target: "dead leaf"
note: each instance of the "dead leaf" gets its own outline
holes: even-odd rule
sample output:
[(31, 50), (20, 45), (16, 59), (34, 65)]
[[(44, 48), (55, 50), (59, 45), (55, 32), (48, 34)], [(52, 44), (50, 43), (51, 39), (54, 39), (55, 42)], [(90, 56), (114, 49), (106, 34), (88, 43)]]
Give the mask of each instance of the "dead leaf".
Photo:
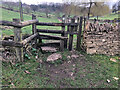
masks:
[(25, 69), (25, 73), (30, 74), (30, 72), (26, 70)]
[(69, 59), (72, 57), (68, 56), (66, 57)]
[(110, 83), (110, 81), (111, 80), (107, 79), (107, 82)]
[(80, 56), (78, 55), (73, 55), (70, 57), (74, 58), (78, 58)]
[(12, 82), (11, 84), (14, 89), (15, 87), (15, 86)]
[(68, 61), (68, 63), (71, 63), (71, 61)]
[(70, 75), (73, 76), (73, 72), (71, 72)]
[(120, 79), (116, 77), (112, 77), (114, 78), (113, 79), (118, 80)]
[(75, 67), (75, 64), (73, 64), (73, 67)]
[(116, 59), (112, 58), (110, 58), (110, 61), (117, 62)]

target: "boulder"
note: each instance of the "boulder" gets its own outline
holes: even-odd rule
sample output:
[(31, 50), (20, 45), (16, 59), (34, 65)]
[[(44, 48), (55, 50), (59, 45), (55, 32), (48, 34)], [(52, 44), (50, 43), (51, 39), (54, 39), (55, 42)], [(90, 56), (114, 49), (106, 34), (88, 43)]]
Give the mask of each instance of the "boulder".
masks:
[(62, 59), (62, 55), (57, 53), (55, 53), (53, 54), (49, 56), (48, 55), (47, 62), (51, 61), (55, 61), (59, 59)]

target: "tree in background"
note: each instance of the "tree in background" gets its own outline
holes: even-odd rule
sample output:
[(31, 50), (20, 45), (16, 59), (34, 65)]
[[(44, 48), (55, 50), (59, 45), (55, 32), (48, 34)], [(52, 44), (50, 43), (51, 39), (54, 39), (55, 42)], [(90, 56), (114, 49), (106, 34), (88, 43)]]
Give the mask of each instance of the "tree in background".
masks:
[(108, 14), (109, 14), (110, 10), (108, 5), (107, 5), (103, 2), (96, 2), (96, 5), (93, 5), (91, 8), (91, 13), (93, 16), (97, 16), (97, 20), (98, 18), (98, 16), (102, 16)]
[(120, 1), (116, 3), (112, 6), (112, 12), (115, 13), (113, 12), (118, 13), (116, 12), (120, 13), (119, 10), (120, 12)]
[(24, 9), (26, 13), (30, 13), (30, 7), (26, 5), (25, 7), (24, 5)]
[(94, 2), (91, 0), (88, 1), (90, 2), (83, 2), (80, 0), (64, 0), (62, 1), (66, 4), (66, 8), (65, 6), (64, 8), (66, 12), (64, 13), (68, 14), (69, 11), (69, 15), (72, 14), (73, 11), (73, 14), (77, 15), (81, 15), (79, 14), (83, 13), (83, 15), (86, 15), (86, 11), (88, 15), (88, 19), (89, 18), (91, 11), (92, 4), (93, 5), (97, 3), (95, 2)]
[(103, 2), (94, 2), (94, 0), (89, 0), (86, 2), (87, 1), (84, 2), (80, 0), (63, 0), (65, 4), (63, 5), (65, 5), (64, 8), (64, 13), (70, 15), (70, 14), (77, 15), (83, 15), (88, 17), (89, 20), (90, 15), (96, 16), (99, 17), (97, 16), (102, 16), (109, 13), (110, 11), (109, 6), (108, 6)]
[(38, 6), (36, 5), (30, 5), (30, 7), (34, 12), (38, 10)]

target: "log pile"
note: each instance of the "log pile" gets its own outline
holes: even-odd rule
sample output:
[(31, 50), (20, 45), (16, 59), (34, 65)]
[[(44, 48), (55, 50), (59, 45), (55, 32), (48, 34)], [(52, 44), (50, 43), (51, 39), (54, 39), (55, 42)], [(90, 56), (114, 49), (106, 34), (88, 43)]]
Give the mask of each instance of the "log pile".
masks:
[(85, 31), (84, 32), (83, 38), (83, 42), (82, 44), (84, 48), (88, 54), (99, 54), (112, 55), (116, 55), (120, 54), (120, 36), (118, 34), (120, 33), (119, 28), (120, 26), (118, 24), (114, 24), (114, 25), (106, 23), (104, 24), (100, 24), (97, 22), (94, 24), (87, 22)]

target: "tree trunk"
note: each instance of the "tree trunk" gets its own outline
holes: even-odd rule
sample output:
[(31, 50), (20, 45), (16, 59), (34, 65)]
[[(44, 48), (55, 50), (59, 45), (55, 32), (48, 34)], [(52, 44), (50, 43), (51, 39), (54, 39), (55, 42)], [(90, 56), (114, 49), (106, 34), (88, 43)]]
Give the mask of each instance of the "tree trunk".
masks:
[(90, 1), (90, 8), (89, 6), (88, 13), (88, 20), (90, 16), (91, 7), (93, 3), (92, 1), (91, 3), (91, 0)]
[(23, 21), (23, 11), (22, 4), (21, 0), (19, 0), (19, 4), (20, 16), (21, 21)]

